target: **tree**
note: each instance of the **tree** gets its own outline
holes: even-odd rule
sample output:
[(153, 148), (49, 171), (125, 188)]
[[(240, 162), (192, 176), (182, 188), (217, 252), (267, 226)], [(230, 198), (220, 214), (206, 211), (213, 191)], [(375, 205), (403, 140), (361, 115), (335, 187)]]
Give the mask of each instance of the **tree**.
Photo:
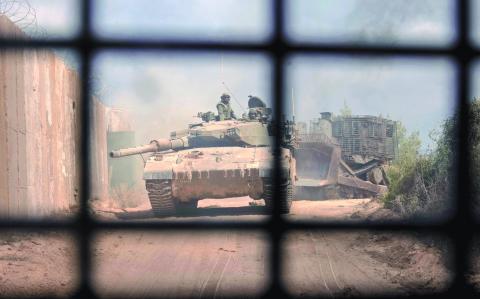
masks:
[(350, 107), (347, 104), (345, 99), (344, 102), (343, 108), (341, 108), (339, 112), (341, 116), (346, 117), (350, 116), (352, 115), (352, 111)]
[(414, 132), (408, 135), (404, 126), (398, 122), (397, 133), (399, 148), (398, 158), (392, 164), (387, 172), (390, 182), (389, 191), (384, 198), (386, 206), (394, 209), (407, 216), (418, 216), (422, 219), (429, 217), (437, 217), (448, 212), (450, 205), (449, 200), (453, 177), (452, 164), (452, 151), (455, 141), (453, 128), (455, 128), (455, 117), (447, 119), (443, 124), (440, 131), (436, 134), (435, 143), (435, 148), (425, 153), (420, 153), (421, 141), (418, 132)]
[(402, 193), (407, 177), (411, 176), (414, 171), (418, 158), (421, 145), (421, 141), (419, 136), (419, 132), (414, 132), (407, 136), (407, 131), (405, 127), (401, 122), (397, 122), (398, 155), (391, 165), (388, 169), (387, 173), (390, 182), (389, 191), (385, 197), (386, 204), (390, 204), (393, 203), (397, 196)]

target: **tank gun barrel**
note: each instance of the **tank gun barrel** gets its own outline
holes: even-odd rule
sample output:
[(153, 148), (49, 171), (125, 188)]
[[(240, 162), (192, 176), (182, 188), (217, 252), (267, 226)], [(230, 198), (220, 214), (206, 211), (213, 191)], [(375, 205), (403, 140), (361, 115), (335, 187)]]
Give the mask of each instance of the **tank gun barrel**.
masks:
[(123, 157), (133, 155), (151, 152), (156, 152), (170, 150), (177, 150), (182, 149), (188, 147), (188, 140), (185, 138), (179, 138), (177, 139), (163, 139), (153, 140), (148, 144), (136, 147), (116, 150), (110, 152), (110, 157), (115, 158)]
[(110, 157), (115, 158), (139, 154), (150, 152), (156, 152), (157, 150), (157, 144), (153, 141), (149, 144), (136, 147), (122, 149), (116, 150), (110, 152)]

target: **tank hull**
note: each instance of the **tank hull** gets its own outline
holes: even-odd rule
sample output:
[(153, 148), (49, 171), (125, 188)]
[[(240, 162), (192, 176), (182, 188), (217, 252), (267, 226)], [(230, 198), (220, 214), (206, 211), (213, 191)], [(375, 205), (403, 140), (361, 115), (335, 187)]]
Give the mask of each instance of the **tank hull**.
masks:
[[(146, 162), (144, 173), (144, 179), (147, 183), (159, 180), (171, 182), (171, 195), (175, 201), (185, 203), (208, 198), (224, 198), (248, 196), (254, 199), (261, 199), (264, 193), (263, 181), (271, 176), (272, 170), (272, 153), (270, 147), (254, 147), (250, 148), (240, 147), (220, 147), (218, 148), (197, 148), (190, 150), (184, 150), (176, 152), (156, 153)], [(289, 177), (294, 175), (293, 158), (288, 150), (282, 150), (282, 173)]]

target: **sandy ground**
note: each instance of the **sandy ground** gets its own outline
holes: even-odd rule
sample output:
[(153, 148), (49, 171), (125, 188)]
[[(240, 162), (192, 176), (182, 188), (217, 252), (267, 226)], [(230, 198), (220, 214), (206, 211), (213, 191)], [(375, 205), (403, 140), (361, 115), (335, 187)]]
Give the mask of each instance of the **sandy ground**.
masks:
[(259, 232), (222, 231), (209, 233), (145, 233), (141, 234), (129, 233), (106, 233), (100, 236), (96, 248), (96, 269), (94, 279), (96, 287), (101, 295), (120, 295), (136, 297), (160, 295), (168, 298), (175, 297), (190, 297), (209, 298), (230, 293), (250, 297), (261, 294), (267, 284), (267, 272), (266, 265), (267, 245), (265, 236)]
[(0, 236), (0, 297), (21, 296), (21, 297), (36, 296), (50, 297), (51, 296), (60, 296), (65, 297), (71, 295), (77, 286), (77, 257), (73, 240), (65, 234), (51, 232), (49, 233), (31, 233), (25, 234), (17, 233), (3, 232)]
[(383, 295), (394, 296), (416, 294), (427, 294), (431, 291), (437, 291), (448, 286), (451, 277), (444, 262), (444, 257), (441, 251), (418, 240), (417, 236), (396, 233), (362, 232), (304, 232), (292, 234), (288, 236), (287, 246), (285, 283), (291, 293), (297, 296), (308, 295), (334, 296), (347, 296), (351, 295), (362, 296)]
[[(267, 236), (261, 231), (247, 232), (243, 231), (185, 232), (174, 234), (170, 232), (144, 233), (115, 231), (99, 233), (96, 237), (94, 247), (93, 281), (96, 292), (101, 296), (120, 295), (135, 297), (159, 295), (169, 297), (221, 297), (230, 294), (246, 297), (261, 296), (269, 285), (269, 249)], [(361, 231), (351, 232), (332, 232), (306, 231), (287, 234), (284, 243), (284, 271), (282, 275), (286, 288), (292, 295), (303, 296), (369, 295), (380, 294), (402, 295), (423, 293), (447, 287), (450, 277), (443, 253), (445, 248), (441, 240), (417, 234), (405, 234)], [(75, 287), (75, 274), (71, 246), (61, 234), (29, 235), (0, 241), (0, 294), (8, 294), (22, 286), (20, 294), (25, 295), (51, 292), (55, 295), (65, 295)], [(332, 200), (328, 201), (295, 201), (290, 219), (313, 219), (364, 220), (373, 217), (395, 217), (370, 200)], [(260, 206), (248, 206), (249, 199), (202, 200), (197, 216), (171, 217), (167, 221), (182, 221), (193, 218), (204, 221), (234, 219), (259, 221), (266, 218)], [(122, 221), (166, 221), (153, 218), (147, 206), (134, 209), (128, 209), (99, 212), (100, 217)], [(8, 259), (14, 259), (16, 263), (9, 265)]]
[[(232, 221), (259, 221), (266, 220), (268, 216), (265, 213), (263, 200), (256, 201), (252, 200), (248, 197), (239, 197), (241, 198), (217, 199), (208, 199), (200, 201), (194, 215), (185, 215), (178, 217), (155, 218), (151, 209), (150, 204), (146, 202), (135, 208), (96, 208), (95, 216), (100, 219), (112, 221), (112, 220), (159, 221), (184, 221), (188, 220), (215, 221), (221, 221), (225, 220)], [(306, 200), (294, 201), (289, 215), (283, 216), (292, 220), (313, 220), (318, 222), (335, 220), (353, 222), (358, 221), (381, 220), (397, 219), (400, 218), (389, 210), (383, 208), (379, 202), (368, 199), (343, 199), (338, 200), (310, 201)]]
[(471, 265), (470, 272), (467, 277), (477, 292), (480, 292), (480, 238), (478, 235), (473, 241), (473, 247), (471, 251), (470, 256)]

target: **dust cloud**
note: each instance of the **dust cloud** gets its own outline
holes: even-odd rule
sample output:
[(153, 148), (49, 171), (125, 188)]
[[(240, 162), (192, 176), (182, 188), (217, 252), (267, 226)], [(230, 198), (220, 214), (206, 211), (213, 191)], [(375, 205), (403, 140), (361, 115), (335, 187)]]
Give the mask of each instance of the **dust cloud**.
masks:
[(97, 57), (94, 66), (94, 90), (98, 98), (102, 100), (106, 105), (126, 109), (131, 116), (132, 125), (136, 133), (137, 143), (148, 143), (151, 139), (168, 138), (171, 131), (186, 129), (188, 124), (201, 121), (196, 116), (198, 112), (216, 111), (216, 105), (220, 99), (220, 95), (225, 92), (232, 95), (231, 104), (237, 116), (241, 116), (247, 106), (248, 95), (256, 95), (270, 103), (271, 99), (270, 81), (271, 67), (268, 60), (262, 55), (228, 54), (219, 53), (213, 54), (183, 54), (170, 52), (166, 53), (144, 52), (106, 52)]

